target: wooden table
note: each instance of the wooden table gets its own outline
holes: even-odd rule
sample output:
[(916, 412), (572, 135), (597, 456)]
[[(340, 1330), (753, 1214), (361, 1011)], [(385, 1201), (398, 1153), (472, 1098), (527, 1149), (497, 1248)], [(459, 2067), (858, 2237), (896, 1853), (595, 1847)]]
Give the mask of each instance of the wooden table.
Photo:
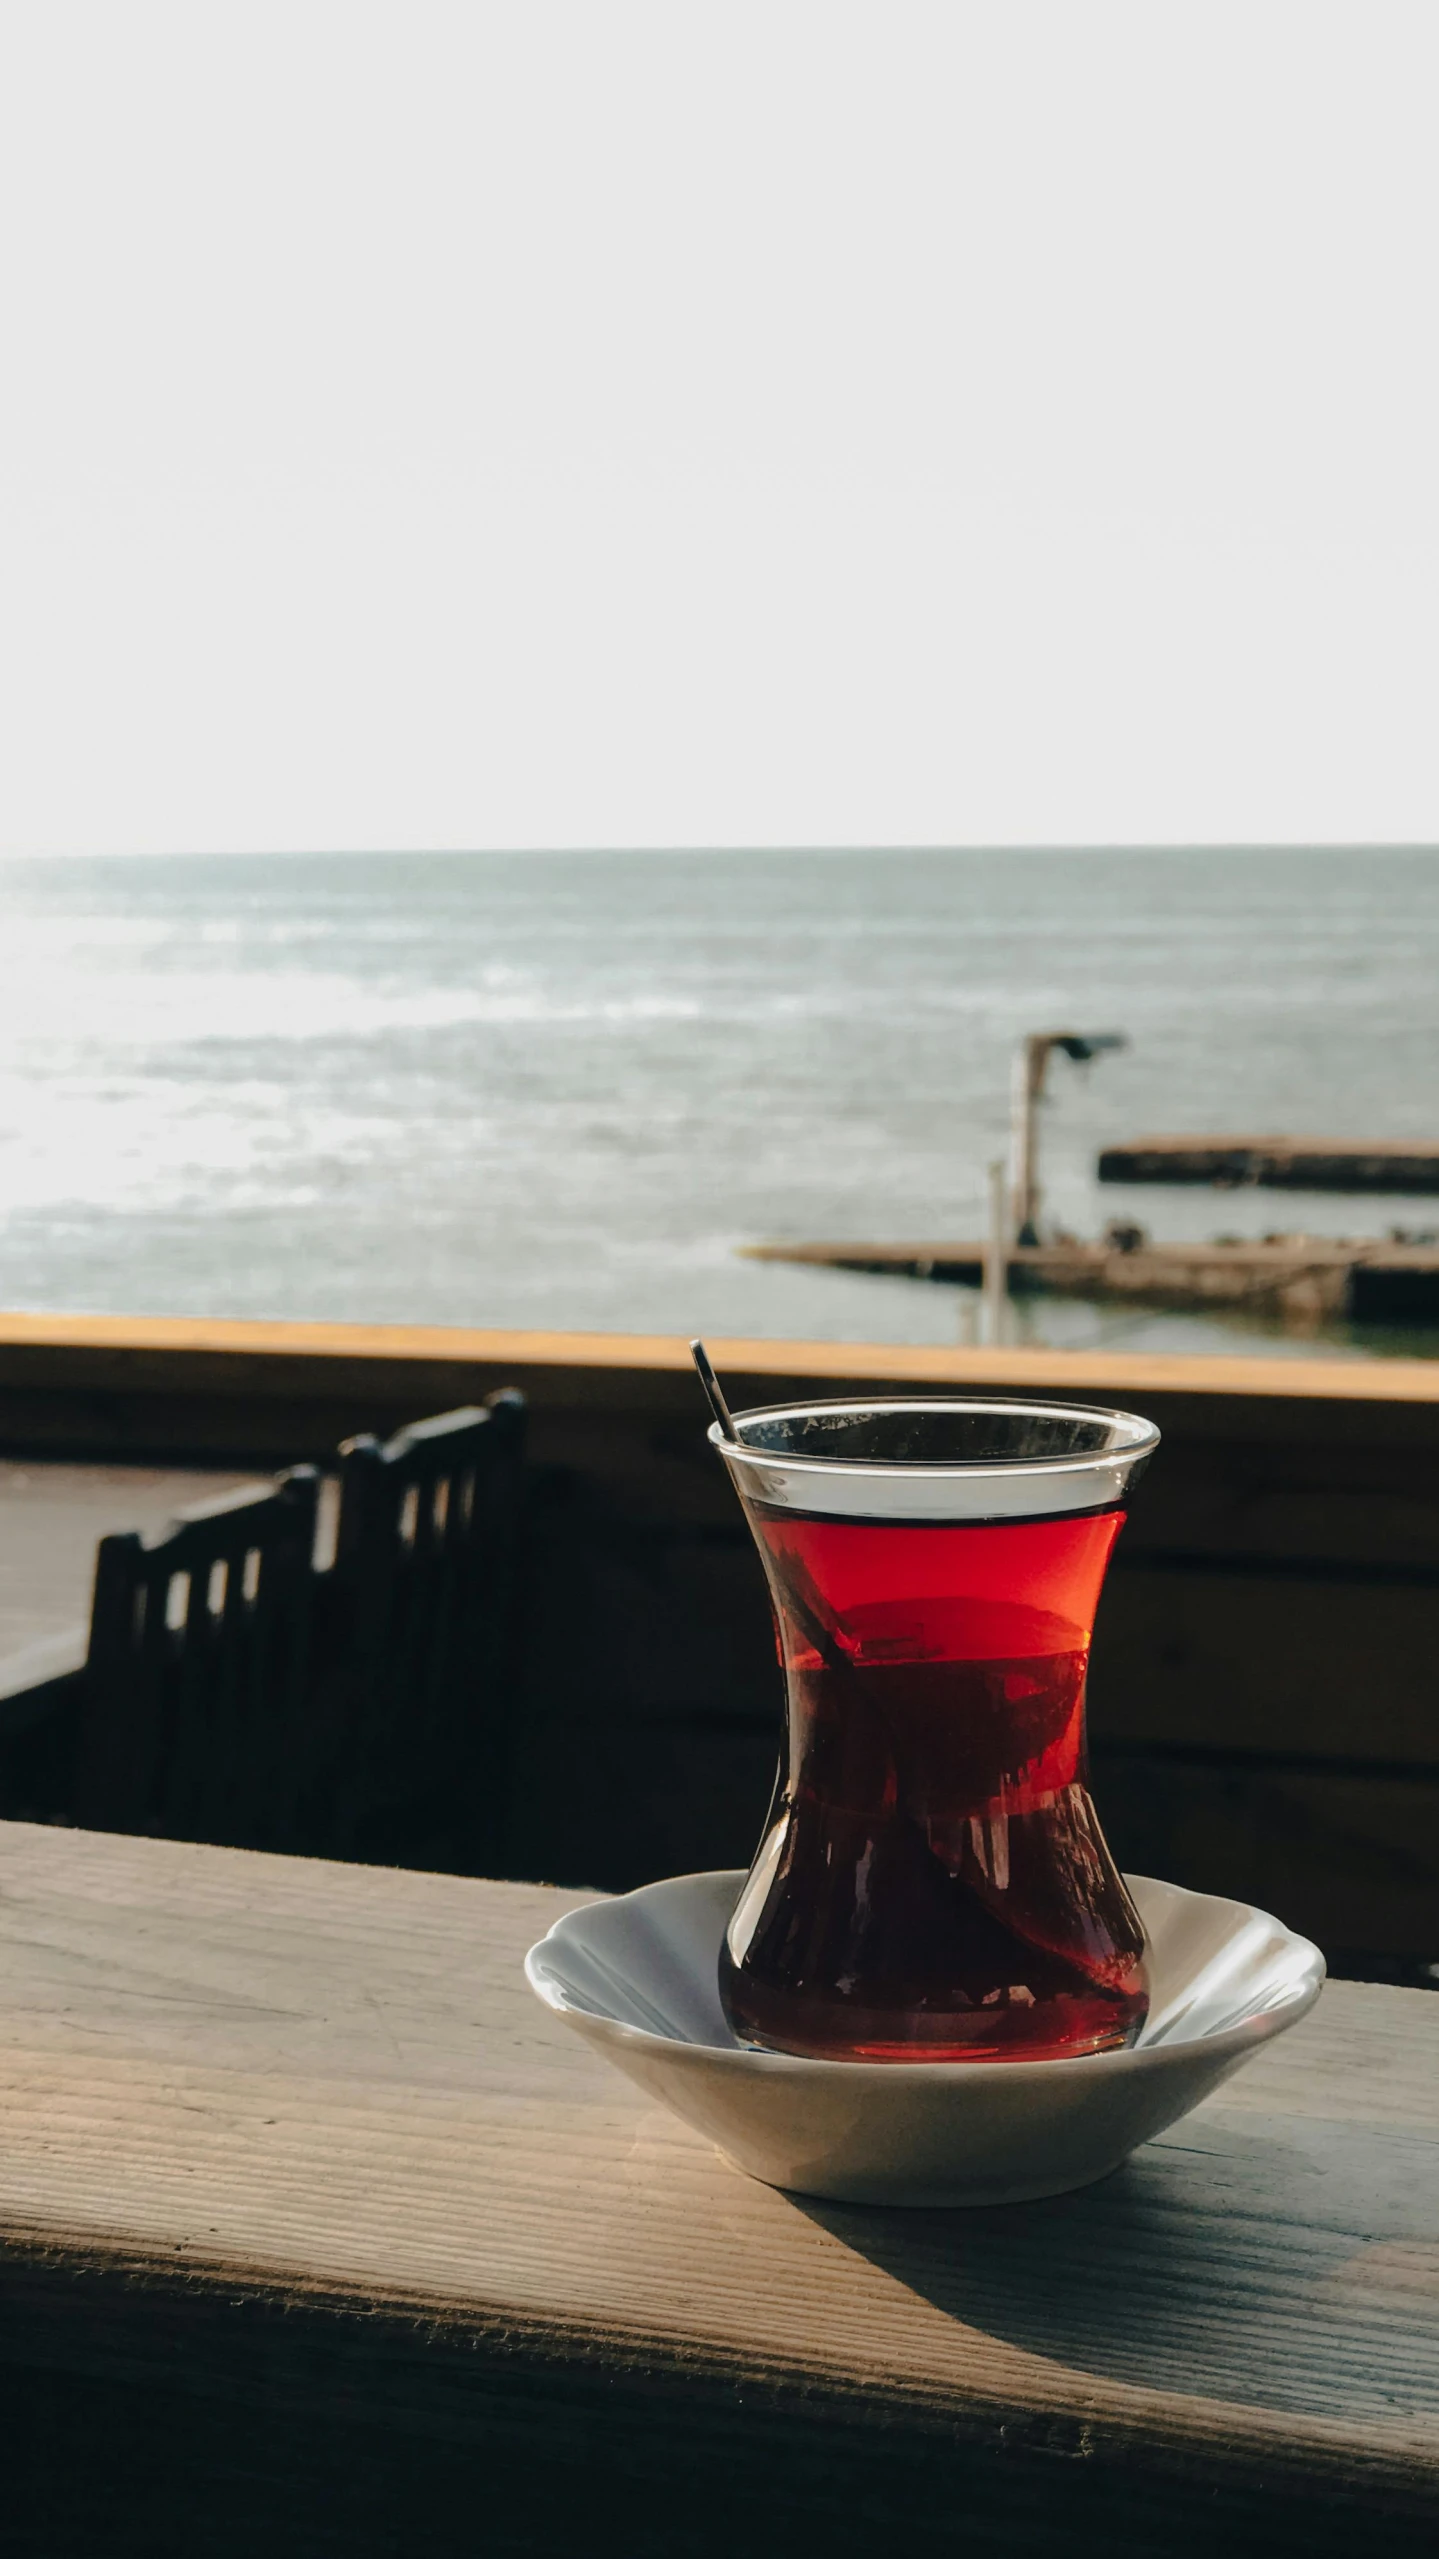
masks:
[(1191, 2553), (1431, 2552), (1439, 2539), (1439, 2000), (1422, 1992), (1333, 1985), (1315, 2015), (1210, 2104), (1091, 2193), (988, 2214), (894, 2213), (819, 2205), (750, 2184), (608, 2070), (532, 2001), (518, 1972), (523, 1947), (577, 1894), (0, 1825), (0, 2160), (7, 2549), (28, 2554), (321, 2554), (838, 2552)]

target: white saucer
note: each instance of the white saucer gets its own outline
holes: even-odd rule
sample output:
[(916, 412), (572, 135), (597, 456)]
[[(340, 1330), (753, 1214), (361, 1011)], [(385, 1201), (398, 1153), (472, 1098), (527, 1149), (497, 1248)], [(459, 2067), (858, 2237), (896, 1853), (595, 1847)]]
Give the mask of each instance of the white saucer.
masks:
[(737, 2043), (722, 2013), (717, 1986), (718, 1950), (744, 1875), (728, 1871), (678, 1877), (568, 1913), (526, 1957), (526, 1976), (538, 1996), (643, 2089), (713, 2140), (729, 2162), (766, 2183), (838, 2201), (906, 2205), (973, 2205), (1025, 2201), (1083, 2186), (1111, 2172), (1132, 2150), (1196, 2107), (1270, 2038), (1298, 2020), (1317, 1999), (1326, 1968), (1318, 1950), (1263, 1911), (1143, 1877), (1126, 1878), (1148, 1935), (1152, 2010), (1138, 2045), (1122, 2051), (1051, 2062), (855, 2064), (752, 2051)]

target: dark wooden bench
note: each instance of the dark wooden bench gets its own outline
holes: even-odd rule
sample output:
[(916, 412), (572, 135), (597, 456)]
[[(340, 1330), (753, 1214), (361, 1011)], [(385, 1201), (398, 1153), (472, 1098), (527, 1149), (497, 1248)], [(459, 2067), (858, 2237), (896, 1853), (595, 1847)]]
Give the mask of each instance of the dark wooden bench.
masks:
[(109, 1535), (98, 1550), (88, 1657), (76, 1684), (74, 1748), (57, 1775), (58, 1811), (92, 1827), (237, 1845), (473, 1869), (494, 1862), (504, 1842), (507, 1723), (516, 1693), (513, 1666), (525, 1411), (522, 1397), (507, 1393), (407, 1427), (384, 1442), (364, 1435), (341, 1448), (334, 1560), (316, 1564), (318, 1473), (312, 1465), (183, 1511), (161, 1539)]
[(290, 1846), (296, 1829), (302, 1772), (300, 1742), (309, 1721), (318, 1475), (309, 1465), (288, 1471), (271, 1491), (251, 1492), (191, 1507), (152, 1545), (133, 1532), (105, 1536), (99, 1544), (72, 1799), (75, 1819), (101, 1827), (182, 1837), (221, 1837), (234, 1844)]
[(486, 1406), (468, 1407), (407, 1427), (384, 1443), (367, 1433), (342, 1444), (336, 1558), (319, 1591), (324, 1665), (320, 1691), (337, 1777), (328, 1802), (316, 1801), (310, 1822), (330, 1853), (480, 1870), (503, 1855), (510, 1721), (517, 1693), (517, 1597), (525, 1410), (521, 1395), (501, 1391)]

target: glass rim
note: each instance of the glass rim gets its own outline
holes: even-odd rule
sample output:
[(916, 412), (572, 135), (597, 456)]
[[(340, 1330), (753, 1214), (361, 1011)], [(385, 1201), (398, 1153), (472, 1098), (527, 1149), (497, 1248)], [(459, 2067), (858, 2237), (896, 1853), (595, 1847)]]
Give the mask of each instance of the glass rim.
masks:
[[(861, 1397), (820, 1398), (744, 1409), (731, 1415), (737, 1436), (731, 1439), (717, 1420), (709, 1426), (707, 1437), (721, 1451), (747, 1461), (775, 1463), (827, 1472), (863, 1470), (909, 1476), (922, 1472), (940, 1475), (1009, 1474), (1033, 1469), (1048, 1472), (1091, 1466), (1098, 1461), (1122, 1456), (1132, 1460), (1153, 1450), (1161, 1436), (1157, 1426), (1144, 1417), (1120, 1409), (1024, 1397), (980, 1396)], [(758, 1446), (743, 1439), (744, 1425), (754, 1422), (781, 1422), (831, 1414), (874, 1418), (921, 1413), (974, 1416), (1019, 1416), (1040, 1420), (1090, 1422), (1109, 1427), (1105, 1442), (1078, 1453), (971, 1459), (913, 1459), (857, 1455), (809, 1455)]]
[[(842, 1517), (936, 1522), (1050, 1516), (1120, 1508), (1129, 1486), (1160, 1442), (1159, 1428), (1145, 1417), (1113, 1408), (1026, 1397), (932, 1396), (822, 1398), (746, 1409), (733, 1415), (733, 1437), (716, 1421), (707, 1432), (743, 1497), (770, 1508)], [(873, 1454), (865, 1450), (819, 1454), (746, 1440), (746, 1426), (846, 1417), (876, 1421), (928, 1414), (976, 1420), (1090, 1425), (1095, 1433), (1088, 1447), (958, 1456)]]

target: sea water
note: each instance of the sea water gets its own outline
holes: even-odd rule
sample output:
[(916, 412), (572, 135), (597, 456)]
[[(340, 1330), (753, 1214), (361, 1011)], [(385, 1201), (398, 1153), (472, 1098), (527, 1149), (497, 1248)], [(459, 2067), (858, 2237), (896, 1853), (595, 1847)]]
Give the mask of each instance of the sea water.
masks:
[[(986, 1164), (1004, 1149), (1011, 1047), (1029, 1029), (1123, 1030), (1132, 1045), (1083, 1073), (1056, 1061), (1042, 1132), (1046, 1212), (1081, 1234), (1122, 1213), (1172, 1237), (1291, 1228), (1346, 1234), (1439, 1222), (1439, 1203), (1098, 1187), (1097, 1148), (1149, 1130), (1289, 1131), (1362, 1138), (1439, 1136), (1439, 856), (1423, 852), (1051, 853), (875, 852), (89, 859), (0, 864), (0, 1304), (29, 1307), (942, 1342), (959, 1338), (962, 1293), (944, 1286), (744, 1260), (743, 1244), (784, 1239), (979, 1237), (986, 1227)], [(1035, 1300), (1013, 1314), (1028, 1338), (1081, 1345), (1365, 1352), (1439, 1348), (1439, 1336), (1332, 1330), (1316, 1342), (1237, 1317), (1193, 1318)]]

